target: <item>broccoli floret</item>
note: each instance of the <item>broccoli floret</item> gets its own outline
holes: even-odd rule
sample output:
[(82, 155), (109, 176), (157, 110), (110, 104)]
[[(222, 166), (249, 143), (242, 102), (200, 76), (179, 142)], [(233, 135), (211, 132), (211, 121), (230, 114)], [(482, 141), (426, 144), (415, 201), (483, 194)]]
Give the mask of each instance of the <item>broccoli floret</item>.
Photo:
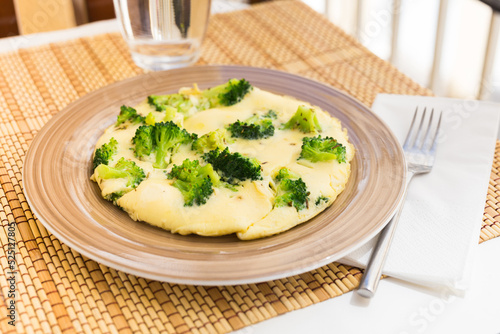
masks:
[(135, 109), (131, 107), (126, 106), (122, 105), (120, 109), (120, 113), (117, 118), (117, 122), (115, 123), (115, 127), (117, 127), (122, 124), (129, 122), (132, 124), (137, 124), (141, 122), (144, 122), (145, 118), (144, 116), (139, 115)]
[(153, 133), (154, 125), (142, 125), (136, 130), (135, 135), (132, 139), (132, 143), (134, 144), (134, 152), (136, 157), (140, 159), (144, 157), (149, 156), (153, 150)]
[(275, 174), (274, 178), (278, 181), (280, 181), (284, 179), (296, 179), (300, 178), (299, 175), (293, 172), (289, 169), (285, 167), (283, 167)]
[(301, 131), (305, 133), (316, 132), (321, 131), (321, 127), (316, 116), (316, 112), (313, 108), (309, 108), (302, 105), (298, 107), (296, 112), (288, 122), (283, 125), (283, 129), (293, 129), (297, 128)]
[(93, 170), (95, 170), (95, 168), (101, 164), (107, 165), (112, 156), (117, 153), (117, 148), (118, 142), (113, 138), (111, 138), (109, 142), (104, 144), (95, 151), (93, 161)]
[(154, 114), (152, 113), (154, 112), (151, 112), (146, 116), (145, 120), (145, 124), (148, 125), (154, 125), (156, 122), (156, 118)]
[(101, 179), (122, 178), (127, 178), (127, 187), (136, 188), (142, 181), (145, 177), (145, 173), (134, 161), (128, 160), (122, 157), (118, 161), (114, 167), (109, 166), (104, 164), (98, 165), (95, 171)]
[(277, 114), (274, 110), (270, 109), (267, 113), (259, 117), (273, 119), (277, 119)]
[(218, 186), (220, 183), (220, 177), (214, 170), (211, 164), (207, 164), (204, 166), (200, 166), (199, 160), (192, 160), (186, 159), (180, 166), (174, 165), (171, 171), (167, 176), (170, 179), (174, 179), (173, 186), (180, 190), (184, 198), (185, 206), (201, 205), (206, 203), (206, 202), (213, 192), (213, 186)]
[[(156, 111), (166, 111), (170, 107), (183, 114), (188, 114), (192, 111), (199, 111), (214, 107), (229, 106), (238, 103), (253, 87), (244, 79), (239, 80), (235, 79), (231, 79), (226, 83), (206, 90), (200, 91), (196, 88), (190, 93), (187, 94), (179, 93), (163, 95), (152, 95), (148, 96), (148, 103), (155, 108)], [(191, 94), (196, 98), (191, 99)]]
[(184, 129), (181, 128), (171, 121), (167, 122), (156, 123), (153, 130), (153, 141), (156, 153), (156, 161), (153, 165), (153, 167), (162, 169), (167, 167), (166, 157), (170, 158), (170, 155), (176, 151), (181, 144), (187, 144), (193, 141), (195, 138)]
[(132, 140), (134, 147), (134, 152), (139, 159), (149, 155), (154, 152), (155, 154), (155, 162), (152, 167), (163, 169), (170, 163), (170, 155), (176, 152), (178, 148), (181, 144), (187, 144), (196, 139), (196, 135), (189, 134), (186, 130), (181, 128), (171, 121), (167, 122), (160, 122), (153, 125), (143, 125), (138, 128)]
[(239, 120), (229, 125), (228, 129), (231, 133), (232, 137), (247, 139), (251, 140), (256, 139), (268, 138), (274, 135), (275, 129), (271, 119), (276, 119), (277, 115), (272, 109), (267, 114), (259, 116), (260, 115), (255, 115), (243, 122), (239, 121)]
[(146, 117), (144, 122), (148, 125), (154, 125), (155, 123), (163, 121), (164, 122), (172, 121), (178, 125), (182, 125), (184, 118), (183, 114), (178, 113), (176, 109), (175, 108), (170, 106), (166, 106), (164, 112), (150, 112)]
[(278, 172), (275, 178), (277, 182), (277, 192), (275, 200), (275, 207), (292, 206), (298, 211), (308, 207), (309, 194), (306, 185), (300, 177), (283, 166)]
[(224, 129), (217, 129), (201, 136), (193, 142), (192, 149), (201, 153), (205, 153), (212, 150), (218, 148), (222, 150), (226, 147), (227, 139), (227, 131)]
[(125, 179), (127, 180), (125, 188), (113, 193), (109, 194), (105, 198), (111, 201), (115, 201), (126, 193), (134, 189), (144, 180), (145, 176), (143, 169), (138, 166), (135, 162), (126, 159), (122, 157), (118, 161), (114, 167), (103, 164), (98, 165), (95, 170), (96, 179)]
[(346, 147), (334, 139), (330, 137), (326, 137), (322, 138), (320, 134), (316, 137), (304, 137), (303, 139), (302, 150), (299, 159), (305, 159), (314, 162), (323, 161), (336, 160), (341, 163), (346, 161)]
[(202, 91), (202, 96), (208, 99), (211, 108), (223, 106), (230, 106), (235, 104), (241, 101), (248, 92), (253, 88), (249, 82), (244, 79), (239, 80), (237, 79), (230, 79), (227, 83)]
[(127, 192), (123, 191), (118, 191), (111, 193), (108, 194), (104, 196), (105, 199), (114, 203)]
[(239, 152), (231, 153), (227, 147), (224, 150), (216, 149), (204, 154), (203, 157), (208, 163), (212, 164), (214, 168), (220, 175), (222, 181), (235, 185), (240, 181), (243, 181), (248, 179), (253, 180), (258, 180), (262, 179), (261, 172), (261, 167), (257, 159), (244, 157)]
[(148, 96), (148, 102), (151, 106), (155, 107), (156, 111), (165, 111), (169, 108), (175, 108), (179, 112), (186, 114), (195, 106), (188, 95), (181, 94), (175, 93), (177, 94), (159, 95), (152, 95)]
[(268, 119), (259, 121), (258, 123), (253, 123), (237, 121), (229, 125), (228, 129), (231, 133), (232, 137), (247, 139), (251, 140), (256, 139), (266, 138), (270, 137), (274, 135), (274, 127), (271, 120)]
[(165, 109), (165, 115), (163, 119), (164, 122), (171, 121), (172, 121), (177, 124), (182, 124), (184, 117), (181, 113), (180, 115), (175, 108), (170, 106), (167, 106)]
[(329, 197), (328, 197), (321, 195), (316, 199), (315, 204), (317, 206), (318, 206), (323, 202), (327, 203), (329, 201)]

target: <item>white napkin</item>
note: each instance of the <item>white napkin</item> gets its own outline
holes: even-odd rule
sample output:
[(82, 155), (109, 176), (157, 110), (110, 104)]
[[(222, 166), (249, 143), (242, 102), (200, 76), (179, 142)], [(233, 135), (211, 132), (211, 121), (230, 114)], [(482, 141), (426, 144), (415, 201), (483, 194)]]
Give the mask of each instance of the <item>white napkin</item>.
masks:
[[(471, 265), (477, 248), (499, 125), (500, 104), (490, 102), (444, 98), (379, 94), (372, 106), (372, 110), (390, 127), (402, 144), (404, 140), (416, 107), (427, 107), (427, 113), (434, 107), (435, 113), (443, 110), (442, 133), (439, 139), (435, 164), (433, 170), (428, 174), (418, 175), (411, 181), (401, 218), (383, 272), (387, 275), (424, 286), (447, 289), (452, 293), (461, 294), (468, 288), (471, 271)], [(377, 238), (374, 238), (366, 244), (338, 262), (365, 267)]]

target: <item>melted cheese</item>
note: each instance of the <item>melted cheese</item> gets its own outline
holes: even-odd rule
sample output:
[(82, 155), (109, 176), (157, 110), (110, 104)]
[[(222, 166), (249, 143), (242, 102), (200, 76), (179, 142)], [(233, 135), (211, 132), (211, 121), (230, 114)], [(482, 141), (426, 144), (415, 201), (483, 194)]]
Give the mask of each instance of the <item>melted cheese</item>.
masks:
[[(215, 188), (213, 193), (204, 205), (184, 206), (183, 197), (178, 189), (172, 186), (172, 180), (168, 180), (165, 175), (165, 170), (159, 170), (152, 167), (152, 161), (142, 161), (135, 158), (133, 153), (131, 139), (139, 125), (118, 129), (113, 126), (109, 127), (95, 145), (99, 147), (114, 137), (118, 142), (118, 153), (110, 163), (110, 167), (121, 157), (134, 161), (144, 170), (147, 177), (137, 188), (118, 199), (116, 204), (128, 212), (132, 219), (145, 222), (179, 234), (197, 234), (207, 236), (216, 236), (234, 233), (243, 240), (259, 238), (282, 232), (310, 219), (330, 205), (344, 188), (350, 174), (350, 161), (354, 154), (354, 148), (348, 141), (347, 134), (338, 120), (315, 107), (322, 128), (321, 135), (335, 138), (339, 142), (346, 146), (346, 163), (331, 161), (313, 163), (303, 159), (297, 160), (301, 152), (302, 138), (307, 135), (297, 130), (280, 130), (279, 126), (289, 120), (297, 110), (298, 106), (306, 103), (288, 97), (275, 95), (255, 87), (239, 104), (228, 107), (206, 110), (192, 114), (188, 118), (174, 121), (191, 133), (196, 133), (200, 136), (239, 120), (243, 121), (257, 113), (265, 113), (272, 108), (277, 114), (278, 118), (274, 122), (276, 130), (274, 136), (265, 139), (255, 140), (236, 139), (228, 144), (230, 152), (239, 152), (245, 156), (255, 158), (261, 162), (263, 180), (243, 182), (236, 191), (223, 187)], [(293, 207), (273, 207), (274, 196), (272, 176), (282, 167), (286, 167), (300, 176), (310, 192), (308, 208), (298, 211)], [(98, 183), (104, 196), (124, 187), (124, 180), (102, 179), (92, 176)], [(200, 159), (187, 145), (181, 145), (180, 149), (172, 157), (172, 164), (180, 164), (186, 159)], [(145, 102), (136, 107), (137, 111), (144, 116), (155, 111)], [(328, 197), (328, 201), (315, 205), (314, 200), (321, 196)]]

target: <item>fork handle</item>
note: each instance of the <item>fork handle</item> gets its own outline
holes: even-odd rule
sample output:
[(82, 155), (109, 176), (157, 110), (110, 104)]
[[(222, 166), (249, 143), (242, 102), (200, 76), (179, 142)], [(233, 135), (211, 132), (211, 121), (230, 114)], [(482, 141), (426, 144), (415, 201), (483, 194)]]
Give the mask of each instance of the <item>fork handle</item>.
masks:
[[(377, 242), (373, 250), (369, 261), (362, 277), (357, 291), (359, 295), (368, 298), (372, 298), (375, 294), (377, 288), (381, 277), (382, 270), (389, 252), (390, 247), (399, 221), (406, 197), (407, 191), (405, 190), (400, 206), (393, 217), (380, 234)], [(406, 182), (406, 190), (414, 174), (408, 171)]]

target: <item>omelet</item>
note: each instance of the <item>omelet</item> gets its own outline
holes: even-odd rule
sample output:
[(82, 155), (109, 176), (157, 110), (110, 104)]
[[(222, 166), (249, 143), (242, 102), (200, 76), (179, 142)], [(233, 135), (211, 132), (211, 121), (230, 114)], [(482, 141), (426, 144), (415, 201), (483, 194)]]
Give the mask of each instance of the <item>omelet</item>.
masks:
[[(350, 162), (355, 154), (355, 149), (348, 139), (348, 135), (339, 120), (317, 107), (291, 97), (278, 95), (253, 87), (236, 103), (226, 106), (211, 106), (207, 103), (201, 108), (203, 93), (195, 86), (191, 88), (182, 88), (179, 92), (189, 106), (180, 112), (178, 105), (166, 106), (161, 111), (149, 98), (133, 108), (138, 116), (135, 120), (111, 125), (97, 142), (94, 157), (94, 171), (90, 179), (98, 183), (103, 198), (108, 199), (128, 213), (133, 220), (144, 222), (178, 234), (197, 234), (203, 236), (219, 236), (235, 233), (240, 240), (247, 240), (267, 237), (284, 232), (299, 224), (309, 220), (331, 205), (344, 189), (351, 172)], [(173, 171), (185, 161), (199, 161), (200, 166), (208, 165), (206, 152), (194, 148), (194, 140), (218, 131), (224, 135), (223, 145), (231, 154), (235, 153), (258, 164), (260, 171), (259, 178), (222, 180), (216, 184), (208, 182), (210, 194), (201, 201), (189, 203), (176, 182)], [(192, 142), (181, 143), (166, 156), (162, 168), (156, 165), (153, 155), (139, 156), (135, 145), (138, 129), (142, 126), (152, 126), (167, 118), (192, 136)], [(343, 159), (304, 159), (303, 149), (305, 138), (333, 138), (343, 149)], [(274, 133), (258, 138), (242, 138), (228, 130), (232, 124), (258, 117), (265, 117), (270, 114)], [(97, 172), (103, 168), (95, 166), (101, 163), (113, 168), (121, 160), (131, 162), (142, 171), (140, 182), (131, 185), (131, 179), (119, 173), (112, 177), (104, 177)], [(278, 174), (284, 169), (293, 176), (292, 182), (300, 182), (304, 190), (300, 205), (296, 205), (295, 199), (283, 202)], [(317, 128), (310, 131), (288, 125), (300, 108), (306, 108), (314, 111)], [(109, 156), (109, 160), (96, 162), (97, 151), (104, 148), (110, 141), (115, 141), (115, 149)], [(213, 172), (223, 175), (216, 167)]]

